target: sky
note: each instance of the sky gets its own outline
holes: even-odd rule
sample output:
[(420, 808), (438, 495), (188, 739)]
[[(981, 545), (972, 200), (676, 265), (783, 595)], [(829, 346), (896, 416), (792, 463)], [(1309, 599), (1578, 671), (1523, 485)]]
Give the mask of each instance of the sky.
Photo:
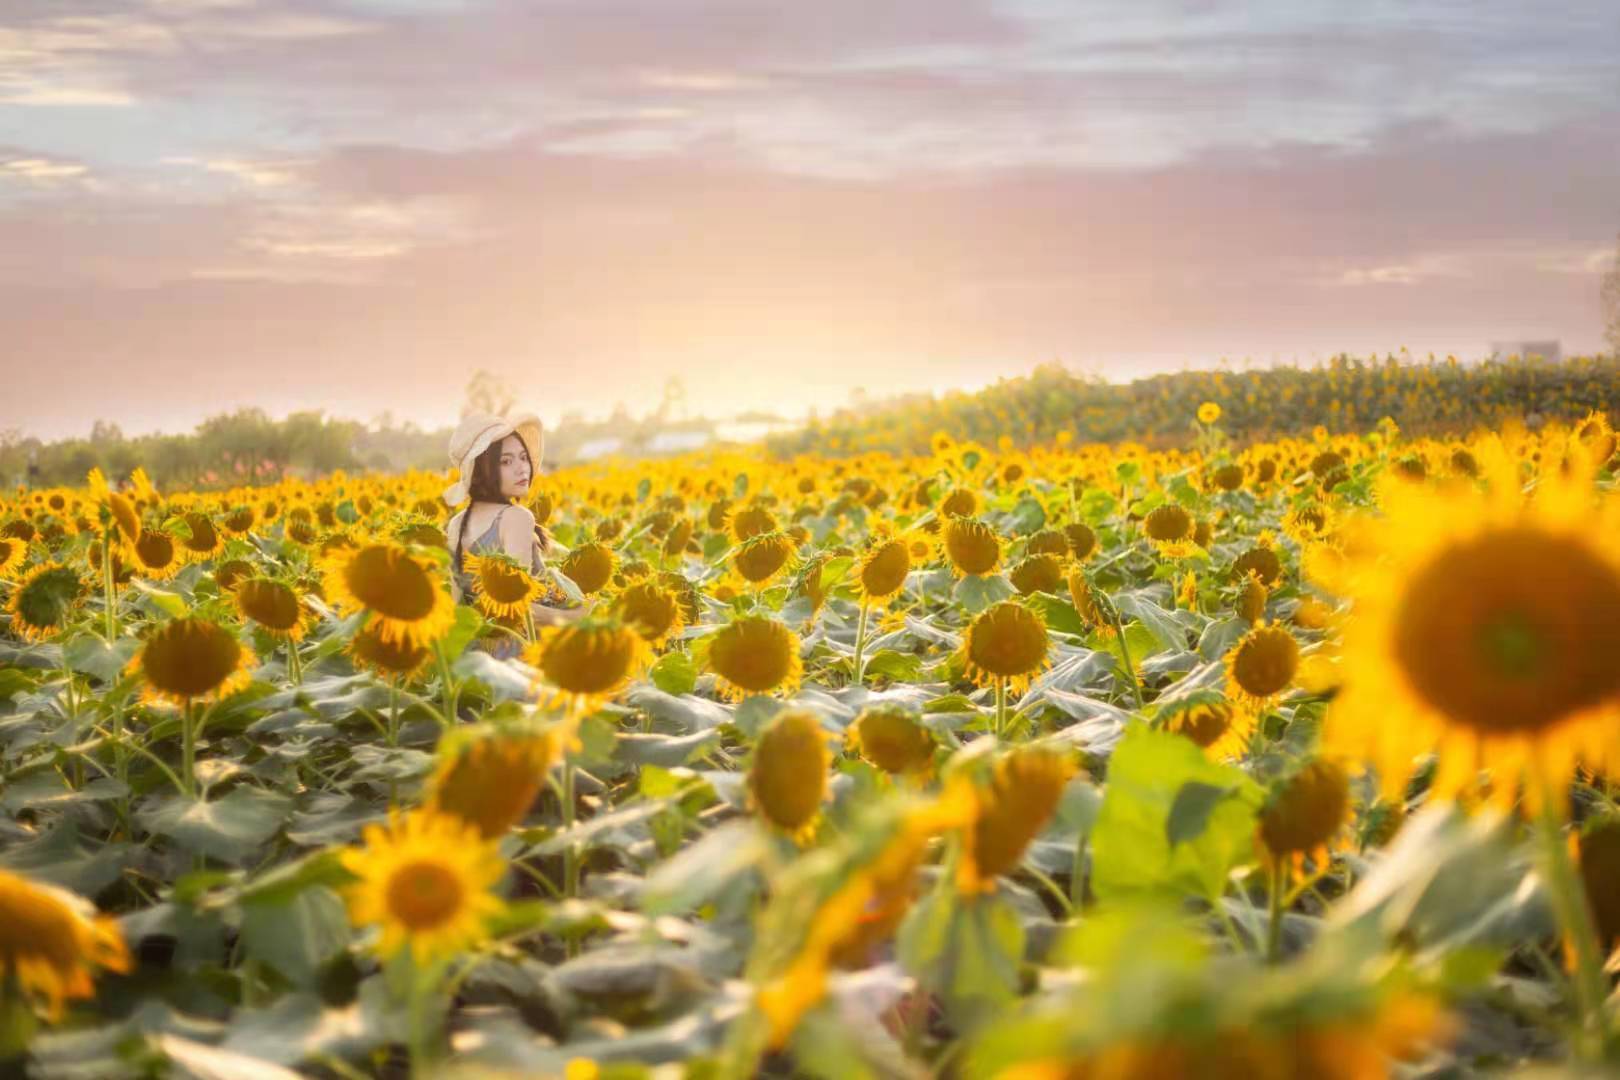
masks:
[(836, 408), (858, 387), (870, 396), (979, 386), (1053, 360), (1112, 378), (1219, 363), (1312, 362), (1341, 351), (1482, 354), (1492, 340), (1560, 338), (1567, 354), (1600, 347), (1599, 287), (1620, 230), (1620, 12), (1612, 0), (1263, 0), (1259, 2), (1014, 0), (2, 0), (0, 33), (0, 426), (48, 438), (86, 434), (98, 417), (134, 432), (180, 429), (239, 406), (452, 424), (473, 370), (498, 372), (543, 419), (653, 408), (677, 374), (694, 413)]

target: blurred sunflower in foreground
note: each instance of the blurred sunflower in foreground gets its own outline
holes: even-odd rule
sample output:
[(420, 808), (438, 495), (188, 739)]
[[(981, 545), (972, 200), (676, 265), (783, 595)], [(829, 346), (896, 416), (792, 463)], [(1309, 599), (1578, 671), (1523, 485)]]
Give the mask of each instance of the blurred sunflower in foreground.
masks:
[(1620, 635), (1620, 499), (1595, 492), (1590, 461), (1561, 472), (1549, 470), (1529, 495), (1522, 492), (1516, 463), (1493, 439), (1478, 447), (1485, 489), (1390, 484), (1382, 490), (1384, 515), (1347, 522), (1342, 554), (1312, 560), (1311, 571), (1326, 588), (1351, 598), (1355, 617), (1346, 620), (1341, 657), (1342, 690), (1331, 708), (1326, 733), (1330, 747), (1375, 763), (1388, 796), (1399, 792), (1418, 754), (1439, 750), (1435, 791), (1451, 796), (1473, 784), (1481, 768), (1492, 771), (1494, 797), (1509, 805), (1522, 783), (1530, 806), (1567, 785), (1578, 763), (1600, 770), (1620, 760), (1620, 667), (1613, 652)]
[(43, 999), (46, 1015), (53, 1020), (60, 1017), (65, 999), (93, 996), (93, 972), (97, 967), (121, 973), (129, 970), (130, 958), (116, 919), (95, 914), (92, 906), (76, 894), (0, 870), (0, 975), (0, 999), (18, 989), (27, 998)]
[(485, 841), (477, 825), (435, 810), (418, 810), (403, 816), (393, 812), (387, 825), (370, 825), (364, 831), (365, 846), (344, 851), (342, 865), (359, 879), (346, 893), (351, 920), (358, 925), (380, 927), (379, 953), (389, 957), (406, 948), (420, 967), (477, 945), (487, 936), (486, 919), (500, 910), (503, 904), (491, 891), (505, 870), (493, 841)]

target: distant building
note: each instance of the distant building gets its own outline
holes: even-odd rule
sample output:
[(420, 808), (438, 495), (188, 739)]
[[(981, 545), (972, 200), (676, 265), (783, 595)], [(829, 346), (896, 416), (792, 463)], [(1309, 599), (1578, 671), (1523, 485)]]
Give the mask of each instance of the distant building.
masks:
[(1550, 340), (1525, 340), (1492, 342), (1490, 348), (1490, 359), (1505, 360), (1516, 356), (1522, 359), (1538, 356), (1549, 362), (1558, 363), (1562, 361), (1561, 341), (1556, 339)]

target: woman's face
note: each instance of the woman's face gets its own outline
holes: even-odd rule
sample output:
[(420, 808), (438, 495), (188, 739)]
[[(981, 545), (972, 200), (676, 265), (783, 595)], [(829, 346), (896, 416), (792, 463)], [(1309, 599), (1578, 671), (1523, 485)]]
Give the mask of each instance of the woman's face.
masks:
[(528, 494), (532, 478), (532, 464), (522, 439), (514, 434), (506, 437), (501, 444), (500, 463), (501, 494), (510, 498), (524, 498)]

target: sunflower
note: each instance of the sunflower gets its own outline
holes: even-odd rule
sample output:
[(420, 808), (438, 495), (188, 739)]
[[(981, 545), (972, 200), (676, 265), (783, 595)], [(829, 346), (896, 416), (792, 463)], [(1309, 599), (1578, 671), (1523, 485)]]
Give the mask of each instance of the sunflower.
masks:
[(409, 678), (422, 668), (432, 656), (432, 650), (424, 645), (413, 645), (406, 641), (385, 639), (381, 634), (378, 624), (374, 623), (358, 630), (349, 643), (348, 652), (352, 660), (359, 666), (370, 670), (384, 678)]
[(1183, 507), (1174, 503), (1166, 503), (1155, 508), (1147, 514), (1143, 521), (1143, 532), (1162, 555), (1173, 558), (1187, 556), (1197, 548), (1192, 539), (1195, 527), (1192, 515)]
[(65, 1000), (91, 997), (94, 992), (93, 977), (96, 968), (122, 973), (130, 970), (130, 958), (116, 918), (99, 915), (83, 897), (0, 869), (0, 983), (17, 986), (27, 997), (43, 999), (47, 1018), (60, 1020)]
[(1297, 864), (1310, 854), (1322, 859), (1331, 843), (1351, 820), (1352, 808), (1348, 774), (1344, 766), (1329, 758), (1317, 758), (1298, 768), (1276, 786), (1261, 813), (1257, 831), (1263, 850), (1276, 860), (1291, 859)]
[(233, 536), (244, 536), (252, 530), (256, 520), (256, 514), (252, 506), (242, 504), (234, 507), (227, 512), (221, 520), (222, 527)]
[(76, 570), (54, 561), (36, 566), (12, 590), (5, 609), (11, 617), (12, 633), (25, 641), (38, 642), (51, 637), (65, 627), (75, 608), (89, 593), (84, 581)]
[(1281, 574), (1281, 563), (1277, 554), (1269, 545), (1261, 543), (1251, 547), (1237, 557), (1231, 567), (1232, 576), (1238, 580), (1251, 573), (1255, 574), (1264, 586), (1272, 586)]
[(541, 589), (540, 583), (510, 556), (503, 552), (489, 552), (482, 554), (467, 554), (462, 565), (470, 578), (476, 606), (482, 613), (492, 618), (521, 619), (529, 609), (529, 604), (539, 596)]
[(851, 871), (843, 882), (816, 907), (797, 953), (777, 975), (765, 981), (756, 994), (756, 1004), (767, 1023), (766, 1045), (777, 1050), (784, 1046), (805, 1014), (825, 997), (828, 970), (833, 966), (864, 967), (871, 949), (896, 931), (915, 896), (916, 878), (931, 838), (943, 832), (971, 824), (974, 804), (968, 783), (955, 783), (938, 798), (902, 813), (877, 854)]
[(718, 677), (720, 694), (738, 700), (753, 694), (788, 693), (798, 686), (802, 673), (798, 638), (787, 626), (769, 616), (753, 615), (734, 619), (709, 638), (708, 666)]
[(230, 628), (203, 618), (184, 617), (172, 619), (150, 632), (126, 669), (141, 675), (146, 683), (145, 696), (149, 699), (165, 699), (184, 704), (191, 699), (217, 695), (222, 697), (244, 686), (250, 679), (255, 657)]
[(415, 556), (406, 548), (390, 541), (373, 541), (355, 550), (338, 552), (324, 559), (324, 594), (336, 607), (368, 611), (382, 638), (415, 647), (427, 645), (443, 636), (455, 622), (455, 605), (429, 560)]
[[(775, 517), (766, 507), (754, 505), (730, 513), (728, 523), (733, 537), (740, 545), (753, 537), (778, 530), (778, 525)], [(711, 510), (710, 521), (714, 521), (714, 515)]]
[(907, 540), (891, 537), (871, 547), (862, 557), (855, 569), (863, 603), (882, 602), (897, 594), (903, 587), (911, 566), (911, 554)]
[(945, 551), (955, 572), (962, 575), (983, 576), (994, 572), (1001, 560), (1001, 543), (994, 530), (985, 523), (967, 516), (950, 516), (942, 529)]
[(612, 610), (627, 624), (633, 627), (653, 650), (660, 649), (681, 633), (685, 625), (685, 612), (676, 593), (659, 581), (649, 579), (633, 580), (614, 598)]
[(182, 542), (182, 553), (187, 560), (195, 562), (205, 561), (213, 558), (223, 549), (225, 541), (223, 535), (208, 516), (199, 512), (189, 512), (182, 517), (188, 529), (188, 535)]
[(583, 594), (589, 595), (596, 593), (606, 586), (611, 579), (616, 567), (616, 558), (611, 548), (597, 540), (577, 546), (565, 556), (559, 565), (559, 570), (576, 583)]
[(555, 688), (550, 703), (568, 706), (574, 713), (586, 713), (610, 699), (640, 673), (649, 658), (648, 644), (636, 630), (614, 617), (594, 616), (567, 625), (546, 627), (524, 653), (524, 660), (537, 670), (537, 685), (543, 683)]
[(1009, 578), (1016, 589), (1022, 594), (1026, 595), (1036, 592), (1054, 593), (1064, 586), (1064, 573), (1062, 563), (1058, 556), (1050, 553), (1037, 553), (1026, 556), (1011, 568)]
[(297, 642), (302, 640), (308, 630), (308, 621), (304, 607), (297, 593), (286, 584), (264, 577), (251, 577), (238, 582), (233, 590), (237, 608), (244, 618), (249, 619), (274, 636), (283, 640)]
[(387, 826), (372, 824), (364, 830), (365, 847), (346, 849), (341, 856), (342, 865), (359, 880), (345, 891), (351, 921), (359, 926), (380, 926), (379, 952), (387, 957), (408, 948), (416, 965), (423, 968), (475, 947), (488, 938), (487, 919), (503, 910), (502, 902), (491, 891), (505, 870), (493, 841), (484, 840), (476, 827), (456, 817), (421, 809), (402, 815), (391, 809)]
[(794, 541), (785, 533), (778, 530), (753, 535), (736, 549), (732, 561), (732, 567), (739, 577), (756, 587), (765, 585), (790, 565), (795, 549)]
[(1331, 533), (1334, 522), (1332, 509), (1323, 502), (1312, 500), (1290, 510), (1285, 516), (1282, 523), (1283, 531), (1303, 547), (1315, 541), (1322, 539)]
[(99, 468), (94, 468), (89, 471), (88, 481), (93, 497), (105, 507), (123, 543), (131, 546), (139, 539), (142, 533), (140, 518), (135, 506), (127, 496), (111, 490)]
[(1238, 490), (1243, 484), (1245, 477), (1244, 469), (1241, 465), (1231, 462), (1226, 462), (1212, 469), (1209, 474), (1209, 482), (1217, 490), (1228, 493)]
[(1179, 705), (1162, 714), (1164, 730), (1184, 736), (1204, 750), (1207, 756), (1216, 761), (1239, 757), (1244, 753), (1253, 730), (1253, 717), (1223, 701), (1204, 700)]
[(968, 627), (961, 646), (961, 654), (967, 678), (983, 687), (1003, 680), (1015, 694), (1026, 690), (1031, 678), (1047, 666), (1050, 641), (1045, 623), (1041, 616), (1016, 601), (1006, 600), (992, 605), (975, 617)]
[(1268, 597), (1267, 589), (1252, 570), (1244, 579), (1234, 606), (1235, 613), (1242, 619), (1252, 625), (1262, 622)]
[(1197, 420), (1204, 425), (1211, 425), (1217, 422), (1222, 414), (1221, 406), (1213, 401), (1205, 401), (1197, 408)]
[(427, 805), (435, 812), (455, 817), (475, 827), (485, 840), (499, 838), (524, 818), (543, 786), (548, 769), (557, 755), (557, 741), (551, 733), (527, 727), (502, 728), (482, 726), (476, 729), (456, 729), (441, 742), (438, 767), (428, 783)]
[(1075, 567), (1069, 571), (1066, 583), (1072, 604), (1083, 621), (1096, 633), (1104, 637), (1117, 636), (1118, 630), (1114, 623), (1117, 613), (1111, 601), (1105, 593), (1090, 582), (1081, 568)]
[(956, 517), (971, 517), (977, 512), (979, 499), (974, 492), (966, 488), (956, 488), (946, 495), (939, 506), (939, 515), (948, 519)]
[(8, 538), (0, 537), (0, 579), (10, 578), (26, 559), (28, 551), (28, 542), (17, 538)]
[(135, 556), (135, 568), (142, 577), (160, 581), (172, 577), (181, 569), (182, 563), (176, 543), (167, 533), (157, 529), (143, 530), (130, 547)]
[(1098, 538), (1091, 526), (1083, 522), (1075, 522), (1064, 527), (1063, 532), (1070, 553), (1077, 562), (1084, 562), (1097, 550)]
[(748, 776), (750, 803), (768, 823), (803, 843), (811, 834), (827, 789), (827, 773), (831, 759), (827, 734), (814, 713), (804, 709), (786, 709), (773, 718), (759, 734)]
[(846, 732), (846, 741), (850, 749), (874, 766), (892, 775), (916, 772), (927, 768), (931, 763), (936, 746), (933, 736), (923, 727), (914, 711), (895, 704), (881, 704), (867, 707), (859, 714)]
[(1039, 747), (1023, 746), (1010, 751), (997, 761), (987, 786), (976, 787), (974, 821), (964, 834), (964, 845), (957, 878), (958, 890), (967, 894), (994, 890), (997, 877), (1016, 868), (1028, 846), (1054, 816), (1064, 788), (1077, 769), (1066, 755)]
[(1495, 798), (1509, 805), (1527, 772), (1542, 781), (1525, 786), (1532, 813), (1541, 806), (1542, 789), (1561, 791), (1580, 762), (1600, 771), (1620, 762), (1620, 671), (1612, 647), (1620, 637), (1620, 499), (1594, 496), (1590, 466), (1545, 473), (1532, 497), (1524, 497), (1517, 482), (1517, 465), (1497, 440), (1477, 447), (1489, 489), (1459, 488), (1438, 492), (1391, 484), (1381, 490), (1385, 516), (1346, 525), (1348, 571), (1331, 576), (1354, 605), (1342, 641), (1343, 689), (1331, 706), (1325, 730), (1329, 745), (1377, 765), (1387, 795), (1398, 793), (1417, 754), (1437, 750), (1441, 758), (1433, 789), (1444, 797), (1471, 787), (1480, 769), (1491, 770)]
[(1234, 702), (1256, 713), (1269, 706), (1273, 700), (1291, 685), (1299, 669), (1300, 656), (1298, 643), (1286, 628), (1275, 625), (1258, 624), (1242, 637), (1226, 656), (1227, 694)]

